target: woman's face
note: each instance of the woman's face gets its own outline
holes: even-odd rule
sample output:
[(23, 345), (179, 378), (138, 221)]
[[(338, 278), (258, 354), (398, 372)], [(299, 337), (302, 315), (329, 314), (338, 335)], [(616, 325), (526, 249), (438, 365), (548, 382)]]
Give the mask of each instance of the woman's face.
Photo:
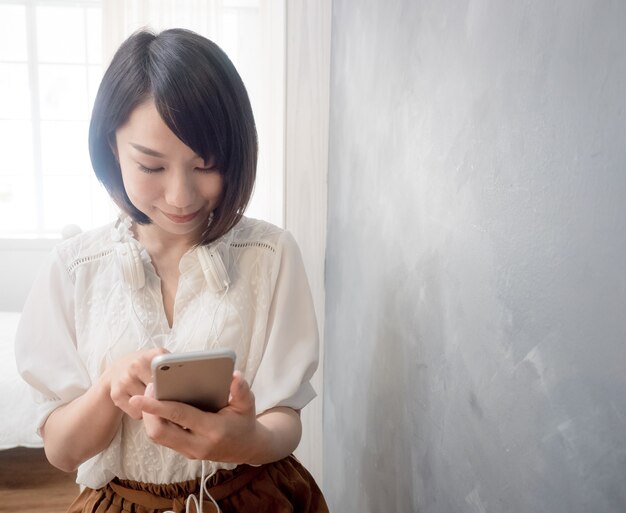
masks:
[(125, 190), (133, 205), (150, 218), (153, 224), (147, 227), (158, 235), (186, 237), (192, 243), (196, 243), (206, 226), (209, 215), (219, 204), (223, 188), (222, 177), (213, 162), (206, 162), (187, 146), (169, 129), (160, 116), (152, 100), (148, 100), (137, 107), (131, 114), (127, 122), (116, 130), (116, 150), (120, 165)]

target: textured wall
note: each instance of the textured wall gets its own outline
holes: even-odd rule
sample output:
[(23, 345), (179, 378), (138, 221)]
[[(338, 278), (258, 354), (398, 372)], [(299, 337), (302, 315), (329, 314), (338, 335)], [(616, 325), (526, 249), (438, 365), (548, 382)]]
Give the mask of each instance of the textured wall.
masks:
[(553, 1), (333, 0), (324, 416), (324, 485), (334, 512), (515, 513), (626, 512), (626, 38), (626, 5), (623, 1), (559, 0)]

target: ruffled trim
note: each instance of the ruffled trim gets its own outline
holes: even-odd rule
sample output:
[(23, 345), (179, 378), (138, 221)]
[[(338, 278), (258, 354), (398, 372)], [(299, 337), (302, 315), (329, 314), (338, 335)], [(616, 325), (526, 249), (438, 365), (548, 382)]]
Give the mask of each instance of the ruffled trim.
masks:
[(154, 273), (154, 269), (150, 255), (145, 248), (137, 239), (132, 229), (133, 221), (131, 217), (124, 213), (120, 213), (117, 220), (111, 230), (111, 239), (115, 242), (132, 242), (137, 248), (143, 263), (148, 265)]

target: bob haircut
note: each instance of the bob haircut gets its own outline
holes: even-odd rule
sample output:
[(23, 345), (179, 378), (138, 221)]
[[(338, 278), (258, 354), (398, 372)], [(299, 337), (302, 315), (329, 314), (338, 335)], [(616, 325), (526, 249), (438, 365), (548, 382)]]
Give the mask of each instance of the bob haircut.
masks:
[(213, 42), (193, 32), (182, 29), (171, 29), (156, 34), (146, 30), (135, 32), (118, 49), (104, 75), (95, 100), (89, 130), (89, 148), (92, 165), (96, 175), (117, 205), (139, 224), (148, 224), (152, 221), (131, 203), (123, 184), (120, 166), (114, 151), (116, 130), (125, 123), (134, 109), (143, 102), (151, 99), (164, 122), (181, 141), (206, 161), (215, 159), (216, 166), (223, 179), (223, 189), (220, 201), (198, 244), (208, 244), (229, 231), (240, 219), (249, 201), (255, 181), (258, 147), (256, 128), (248, 95), (242, 80), (227, 55)]

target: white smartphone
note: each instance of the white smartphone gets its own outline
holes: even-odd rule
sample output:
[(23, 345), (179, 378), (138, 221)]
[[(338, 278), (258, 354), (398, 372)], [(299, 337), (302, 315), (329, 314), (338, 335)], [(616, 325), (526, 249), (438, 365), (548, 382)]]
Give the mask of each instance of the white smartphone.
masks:
[(213, 350), (182, 353), (172, 353), (156, 356), (151, 363), (155, 399), (183, 402), (208, 412), (217, 412), (228, 404), (230, 386), (234, 369), (236, 354), (230, 350)]

